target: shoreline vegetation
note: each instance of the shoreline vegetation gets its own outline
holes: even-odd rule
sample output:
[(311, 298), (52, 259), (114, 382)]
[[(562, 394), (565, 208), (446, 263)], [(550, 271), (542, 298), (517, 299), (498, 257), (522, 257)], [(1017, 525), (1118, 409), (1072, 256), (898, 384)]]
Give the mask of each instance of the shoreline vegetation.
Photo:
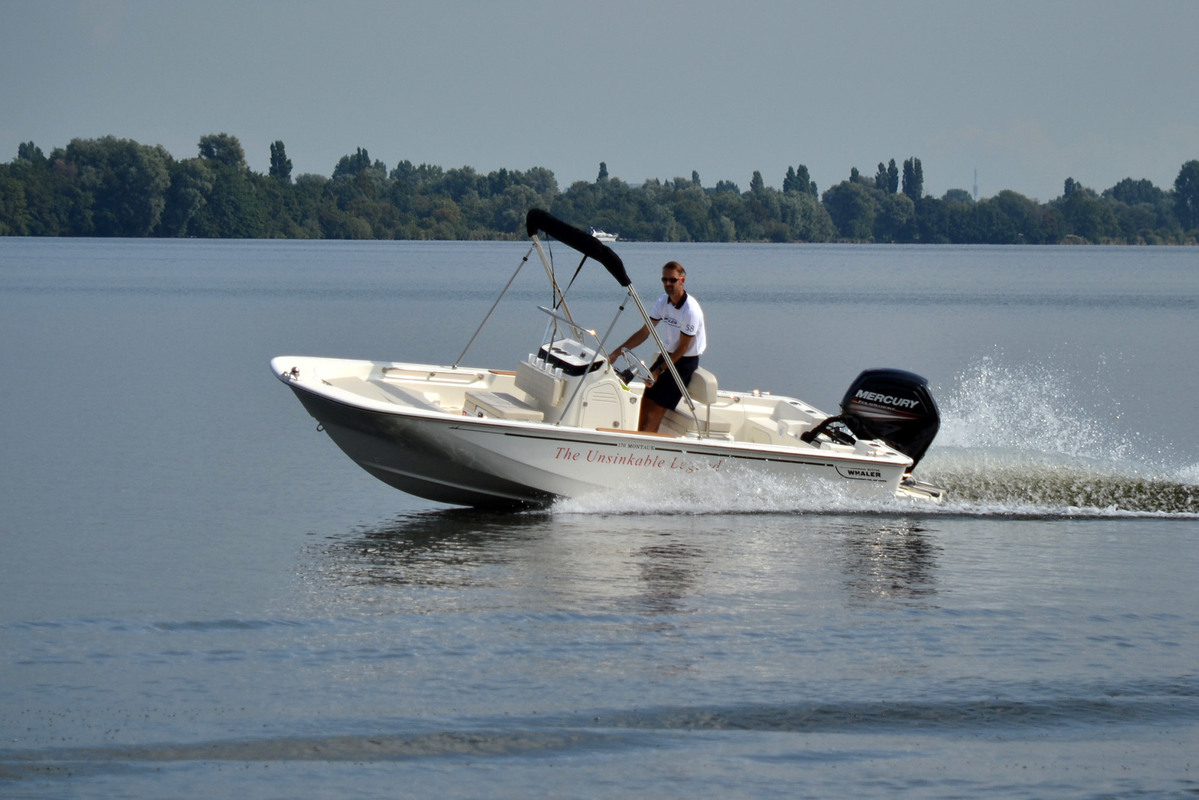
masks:
[(820, 192), (805, 166), (788, 167), (781, 190), (768, 186), (756, 170), (746, 191), (726, 179), (706, 188), (695, 171), (689, 178), (649, 179), (636, 186), (610, 176), (602, 161), (595, 182), (578, 181), (561, 190), (552, 172), (544, 167), (479, 174), (472, 167), (450, 168), (401, 161), (393, 170), (361, 148), (341, 158), (329, 178), (305, 173), (294, 177), (282, 140), (271, 144), (270, 170), (266, 176), (249, 170), (238, 138), (222, 132), (201, 137), (196, 158), (176, 159), (162, 147), (112, 137), (76, 139), (46, 155), (34, 142), (22, 143), (14, 160), (0, 165), (0, 236), (44, 236), (335, 239), (496, 240), (522, 238), (525, 212), (537, 206), (575, 225), (618, 232), (622, 240), (670, 242), (852, 242), (857, 243), (1192, 245), (1199, 243), (1199, 160), (1184, 162), (1172, 187), (1161, 189), (1148, 180), (1127, 178), (1100, 193), (1068, 177), (1058, 198), (1042, 203), (1007, 189), (983, 200), (960, 188), (936, 198), (923, 193), (923, 165), (918, 157), (878, 164), (873, 176), (852, 168), (848, 178)]

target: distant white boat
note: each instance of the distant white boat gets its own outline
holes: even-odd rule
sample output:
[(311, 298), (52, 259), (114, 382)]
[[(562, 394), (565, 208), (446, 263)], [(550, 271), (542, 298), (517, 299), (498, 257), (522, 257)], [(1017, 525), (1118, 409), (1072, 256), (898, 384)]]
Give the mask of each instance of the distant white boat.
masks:
[(593, 237), (601, 242), (610, 243), (617, 241), (619, 235), (614, 233), (609, 233), (601, 229), (591, 227), (588, 232)]

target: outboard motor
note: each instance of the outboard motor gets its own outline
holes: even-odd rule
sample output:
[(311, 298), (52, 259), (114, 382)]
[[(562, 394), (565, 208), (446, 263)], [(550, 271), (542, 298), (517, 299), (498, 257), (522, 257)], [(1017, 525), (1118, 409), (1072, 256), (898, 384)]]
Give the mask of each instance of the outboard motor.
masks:
[(874, 438), (881, 439), (913, 459), (913, 467), (920, 461), (938, 432), (940, 423), (939, 411), (929, 391), (927, 379), (913, 373), (896, 369), (877, 369), (862, 372), (847, 391), (841, 402), (841, 411), (848, 427), (860, 438)]
[(838, 440), (837, 432), (829, 427), (839, 422), (858, 439), (880, 439), (913, 459), (913, 468), (920, 461), (938, 432), (940, 423), (939, 411), (928, 389), (927, 379), (913, 373), (896, 369), (876, 369), (862, 372), (848, 389), (841, 402), (841, 415), (829, 418), (801, 437), (809, 442), (822, 432)]

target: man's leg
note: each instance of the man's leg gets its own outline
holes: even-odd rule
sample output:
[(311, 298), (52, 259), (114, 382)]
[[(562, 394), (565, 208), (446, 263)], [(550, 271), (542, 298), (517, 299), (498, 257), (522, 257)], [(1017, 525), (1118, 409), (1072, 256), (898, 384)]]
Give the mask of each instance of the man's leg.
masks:
[(667, 409), (651, 399), (647, 398), (643, 398), (641, 402), (639, 420), (639, 425), (638, 430), (644, 432), (658, 432), (659, 428)]

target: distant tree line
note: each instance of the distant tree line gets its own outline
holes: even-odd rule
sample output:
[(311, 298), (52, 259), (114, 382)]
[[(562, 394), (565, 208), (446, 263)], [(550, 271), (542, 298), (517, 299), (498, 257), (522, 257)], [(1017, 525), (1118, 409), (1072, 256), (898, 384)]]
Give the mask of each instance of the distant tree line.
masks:
[(726, 241), (1041, 244), (1195, 244), (1199, 237), (1199, 159), (1183, 164), (1171, 189), (1161, 189), (1148, 180), (1127, 178), (1100, 193), (1067, 178), (1061, 196), (1043, 204), (1008, 189), (982, 201), (957, 188), (938, 198), (924, 194), (921, 159), (880, 162), (873, 178), (853, 168), (848, 178), (820, 193), (804, 164), (788, 168), (780, 190), (766, 186), (760, 172), (754, 172), (747, 192), (725, 179), (705, 188), (698, 177), (648, 180), (637, 187), (611, 177), (602, 162), (595, 182), (578, 181), (561, 191), (551, 170), (537, 167), (524, 171), (502, 169), (483, 175), (468, 167), (451, 169), (402, 161), (391, 169), (361, 148), (341, 158), (329, 177), (307, 174), (294, 177), (282, 140), (271, 143), (269, 174), (251, 172), (238, 138), (221, 132), (200, 138), (197, 157), (177, 160), (163, 148), (118, 138), (76, 139), (46, 155), (32, 142), (20, 144), (16, 159), (0, 166), (0, 235), (243, 238), (411, 239), (499, 239), (520, 237), (526, 210), (539, 206), (576, 225), (601, 227), (632, 240), (722, 242)]

